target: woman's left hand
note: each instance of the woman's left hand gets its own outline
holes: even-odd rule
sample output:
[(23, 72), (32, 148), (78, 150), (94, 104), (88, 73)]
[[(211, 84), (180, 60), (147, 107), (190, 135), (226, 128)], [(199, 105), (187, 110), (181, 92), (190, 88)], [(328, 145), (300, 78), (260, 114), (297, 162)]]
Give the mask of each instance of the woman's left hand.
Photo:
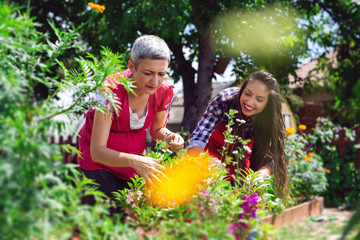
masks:
[(182, 137), (179, 134), (171, 132), (172, 133), (167, 134), (165, 138), (165, 142), (170, 145), (170, 149), (173, 151), (177, 152), (178, 151), (184, 147), (184, 141)]

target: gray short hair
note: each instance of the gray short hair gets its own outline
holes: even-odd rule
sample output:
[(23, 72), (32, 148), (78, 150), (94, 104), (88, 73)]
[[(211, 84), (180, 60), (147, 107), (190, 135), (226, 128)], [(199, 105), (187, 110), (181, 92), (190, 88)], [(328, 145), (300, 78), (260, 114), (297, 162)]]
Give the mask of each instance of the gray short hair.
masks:
[(153, 35), (144, 35), (139, 37), (134, 41), (134, 42), (133, 46), (131, 50), (131, 56), (130, 58), (133, 63), (134, 62), (136, 69), (141, 59), (164, 60), (168, 60), (166, 61), (170, 62), (170, 50), (168, 46), (164, 40), (157, 36)]

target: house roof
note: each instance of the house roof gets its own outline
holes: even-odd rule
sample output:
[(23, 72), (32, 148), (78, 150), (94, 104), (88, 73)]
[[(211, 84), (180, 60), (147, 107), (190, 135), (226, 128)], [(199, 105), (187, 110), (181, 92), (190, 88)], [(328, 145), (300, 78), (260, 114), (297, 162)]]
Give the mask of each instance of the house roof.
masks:
[[(316, 83), (323, 87), (323, 82), (321, 79), (325, 78), (326, 74), (323, 72), (318, 72), (314, 70), (316, 69), (318, 62), (318, 58), (317, 58), (305, 63), (300, 65), (298, 69), (295, 72), (300, 79), (301, 80), (296, 82), (294, 77), (293, 75), (289, 75), (289, 87), (293, 89), (302, 88), (308, 80), (313, 83), (318, 82)], [(336, 53), (333, 49), (328, 52), (325, 55), (329, 62), (336, 66), (337, 64), (336, 57)], [(320, 81), (316, 81), (319, 80), (320, 78)]]

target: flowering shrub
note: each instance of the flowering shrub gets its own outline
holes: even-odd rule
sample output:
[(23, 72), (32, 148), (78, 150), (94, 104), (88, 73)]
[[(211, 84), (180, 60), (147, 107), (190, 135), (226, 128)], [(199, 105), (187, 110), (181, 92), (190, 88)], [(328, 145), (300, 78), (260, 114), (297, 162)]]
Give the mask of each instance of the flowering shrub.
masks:
[[(160, 181), (154, 180), (154, 184), (146, 184), (142, 178), (135, 178), (130, 189), (125, 189), (116, 194), (118, 204), (124, 209), (125, 223), (136, 229), (142, 238), (150, 238), (154, 235), (161, 239), (186, 239), (191, 238), (208, 239), (244, 239), (250, 234), (255, 236), (255, 230), (260, 228), (261, 224), (257, 219), (258, 209), (264, 209), (263, 199), (259, 197), (268, 183), (259, 173), (255, 173), (251, 170), (243, 171), (238, 170), (234, 185), (229, 181), (224, 180), (227, 175), (227, 168), (218, 160), (213, 158), (206, 153), (198, 157), (190, 156), (182, 152), (174, 156), (165, 143), (160, 141), (156, 145), (154, 150), (146, 155), (164, 159), (161, 163), (166, 167), (162, 172), (167, 176), (158, 175)], [(239, 138), (232, 138), (230, 142), (243, 141)], [(261, 231), (258, 231), (257, 235), (261, 235)], [(234, 119), (230, 117), (230, 122)], [(231, 131), (230, 126), (227, 131)]]
[(352, 205), (356, 203), (356, 200), (360, 198), (360, 187), (358, 183), (360, 182), (360, 168), (359, 164), (356, 160), (356, 151), (359, 146), (355, 145), (348, 145), (342, 156), (339, 155), (339, 151), (333, 143), (340, 139), (340, 133), (343, 132), (346, 140), (350, 141), (354, 141), (356, 137), (355, 131), (351, 129), (334, 124), (328, 119), (324, 118), (318, 118), (313, 134), (309, 135), (309, 141), (308, 150), (316, 152), (322, 159), (325, 170), (326, 169), (329, 186), (328, 185), (328, 190), (324, 195), (326, 204), (339, 206), (340, 205)]
[[(256, 229), (260, 228), (261, 223), (256, 219), (259, 208), (264, 208), (259, 195), (263, 188), (258, 174), (251, 172), (248, 179), (249, 181), (240, 188), (234, 186), (228, 181), (224, 180), (226, 173), (225, 168), (219, 168), (210, 178), (205, 180), (202, 185), (197, 186), (197, 191), (190, 197), (183, 195), (184, 199), (165, 206), (161, 206), (156, 202), (148, 201), (148, 191), (143, 178), (136, 177), (131, 185), (131, 189), (125, 189), (116, 193), (117, 204), (124, 209), (124, 214), (125, 223), (134, 229), (140, 238), (148, 238), (155, 237), (159, 239), (196, 239), (200, 238), (205, 239), (245, 239), (248, 234), (252, 233)], [(185, 171), (181, 178), (185, 179), (189, 177)], [(175, 165), (177, 160), (170, 159), (167, 161), (172, 161)], [(175, 178), (180, 181), (179, 176)], [(214, 166), (210, 164), (210, 169)]]
[(254, 219), (256, 219), (257, 215), (256, 211), (257, 211), (258, 207), (257, 206), (259, 202), (259, 200), (258, 193), (254, 193), (249, 196), (245, 195), (243, 195), (242, 200), (245, 202), (240, 206), (243, 210), (243, 212), (238, 216), (239, 222), (240, 223), (237, 223), (231, 222), (231, 226), (228, 230), (228, 232), (235, 235), (235, 239), (240, 239), (243, 234), (243, 232), (249, 229), (249, 227), (248, 222)]
[[(94, 108), (106, 111), (102, 106), (91, 101), (84, 101), (84, 97), (93, 91), (110, 87), (104, 83), (105, 77), (120, 70), (122, 56), (104, 49), (99, 59), (89, 54), (87, 58), (76, 59), (80, 70), (67, 70), (57, 58), (72, 46), (72, 40), (78, 36), (75, 31), (68, 33), (54, 29), (59, 37), (57, 43), (50, 43), (47, 38), (36, 31), (34, 23), (26, 16), (21, 15), (9, 6), (0, 3), (0, 16), (2, 24), (0, 31), (2, 41), (0, 75), (0, 87), (3, 94), (0, 95), (0, 128), (2, 133), (0, 137), (0, 183), (1, 187), (0, 218), (0, 233), (2, 239), (70, 239), (75, 235), (81, 239), (140, 239), (155, 236), (161, 239), (200, 238), (233, 239), (234, 235), (228, 231), (232, 223), (237, 224), (241, 221), (249, 228), (235, 230), (244, 238), (253, 227), (248, 215), (243, 219), (239, 218), (244, 211), (241, 207), (246, 200), (242, 198), (244, 193), (254, 194), (262, 189), (252, 182), (252, 189), (235, 188), (228, 182), (223, 180), (224, 168), (217, 164), (219, 171), (199, 185), (194, 194), (177, 205), (161, 207), (148, 201), (144, 178), (135, 178), (130, 189), (117, 193), (117, 206), (123, 210), (121, 214), (109, 215), (109, 208), (112, 204), (104, 194), (96, 190), (94, 181), (82, 176), (76, 169), (75, 165), (63, 164), (60, 150), (77, 151), (71, 147), (49, 143), (48, 134), (57, 129), (63, 130), (64, 124), (54, 119), (57, 115), (71, 111), (82, 111), (92, 104)], [(56, 104), (54, 100), (58, 92), (66, 89), (72, 91), (74, 100), (65, 108)], [(149, 155), (164, 158), (164, 164), (174, 164), (175, 155), (163, 145), (160, 152), (150, 152)], [(51, 91), (48, 99), (36, 100), (34, 88), (39, 82), (45, 83)], [(48, 73), (49, 69), (56, 68), (58, 62), (63, 68), (66, 78), (59, 82), (56, 76), (52, 77)], [(86, 195), (93, 195), (96, 201), (94, 206), (82, 205), (81, 198)], [(118, 101), (109, 94), (107, 98), (113, 106)], [(122, 83), (131, 91), (131, 81)]]
[[(1, 41), (0, 56), (0, 184), (0, 239), (69, 239), (80, 231), (84, 239), (112, 239), (116, 237), (134, 239), (134, 231), (129, 230), (126, 224), (118, 225), (119, 217), (107, 218), (109, 205), (101, 192), (95, 190), (94, 182), (81, 176), (74, 165), (68, 164), (64, 166), (61, 150), (71, 151), (76, 149), (66, 145), (50, 144), (49, 137), (56, 130), (63, 131), (65, 124), (53, 117), (60, 114), (83, 109), (91, 104), (84, 101), (84, 96), (96, 89), (101, 89), (105, 74), (109, 74), (121, 66), (120, 57), (105, 50), (99, 59), (78, 59), (80, 67), (85, 72), (71, 71), (65, 71), (66, 79), (62, 81), (50, 70), (59, 69), (60, 58), (67, 50), (76, 47), (73, 42), (78, 36), (76, 31), (63, 32), (54, 28), (58, 40), (51, 42), (47, 35), (41, 34), (35, 29), (39, 27), (29, 16), (20, 14), (17, 9), (7, 5), (2, 1), (0, 5), (0, 37)], [(65, 89), (71, 90), (75, 100), (65, 107), (56, 104), (56, 97), (58, 92)], [(49, 96), (45, 99), (37, 98), (34, 88), (40, 84), (44, 84), (49, 89)], [(94, 195), (96, 200), (95, 206), (81, 205), (81, 197), (90, 194)], [(117, 101), (109, 96), (111, 102)]]
[[(292, 194), (294, 198), (301, 200), (307, 200), (313, 196), (317, 196), (321, 195), (326, 191), (327, 187), (327, 182), (321, 156), (314, 152), (310, 152), (307, 147), (308, 143), (307, 136), (299, 132), (300, 133), (295, 133), (288, 136), (285, 142), (285, 151), (289, 164), (288, 169), (290, 180), (292, 187)], [(302, 129), (306, 130), (306, 127), (302, 127)]]
[[(95, 109), (106, 111), (103, 106), (90, 101), (84, 101), (84, 97), (90, 92), (111, 87), (103, 83), (105, 77), (122, 69), (122, 57), (104, 48), (99, 59), (91, 55), (76, 60), (82, 72), (74, 70), (68, 71), (58, 59), (67, 49), (74, 47), (72, 42), (78, 35), (76, 31), (62, 32), (54, 28), (59, 39), (54, 43), (50, 43), (48, 38), (35, 30), (36, 24), (26, 16), (21, 15), (7, 5), (0, 3), (0, 36), (2, 40), (0, 72), (0, 120), (0, 197), (0, 234), (2, 239), (69, 239), (75, 235), (79, 235), (81, 239), (180, 239), (244, 239), (255, 232), (259, 235), (263, 234), (259, 229), (262, 223), (256, 219), (268, 210), (280, 209), (268, 180), (250, 170), (245, 172), (238, 169), (234, 185), (224, 179), (227, 173), (223, 165), (205, 155), (197, 165), (186, 165), (189, 161), (183, 153), (178, 155), (170, 151), (165, 143), (159, 142), (154, 150), (147, 155), (154, 158), (162, 158), (166, 170), (166, 174), (173, 182), (163, 179), (164, 186), (147, 186), (143, 178), (135, 177), (129, 188), (116, 193), (116, 206), (112, 206), (104, 194), (96, 190), (94, 181), (82, 176), (76, 169), (76, 165), (62, 164), (61, 150), (77, 151), (69, 146), (60, 146), (49, 143), (48, 134), (56, 129), (63, 129), (64, 123), (54, 120), (55, 116), (72, 111), (81, 111), (88, 108), (91, 103)], [(301, 138), (295, 138), (288, 142), (288, 158), (294, 169), (294, 178), (293, 185), (298, 189), (298, 194), (309, 196), (319, 193), (320, 187), (309, 190), (304, 188), (303, 181), (315, 181), (305, 176), (306, 171), (315, 172), (317, 167), (321, 167), (315, 140), (312, 151), (317, 154), (311, 154), (309, 149), (305, 150)], [(66, 89), (72, 91), (74, 99), (68, 107), (64, 108), (55, 104), (55, 99), (58, 92)], [(242, 141), (244, 148), (228, 150), (238, 158), (244, 157), (246, 152), (246, 142), (227, 132), (226, 139), (230, 145), (236, 141)], [(51, 93), (47, 99), (36, 99), (33, 88), (40, 83), (46, 84)], [(62, 82), (49, 74), (50, 69), (54, 69), (58, 62), (63, 68), (65, 78)], [(96, 200), (95, 206), (81, 205), (81, 197), (92, 194)], [(165, 190), (170, 190), (177, 189), (175, 201), (166, 198), (173, 194), (160, 195)], [(123, 212), (109, 216), (109, 207), (119, 207)], [(235, 113), (230, 112), (229, 132), (237, 120), (232, 117)], [(130, 92), (133, 83), (119, 79)], [(110, 95), (106, 96), (110, 103), (115, 107), (117, 99)], [(162, 197), (154, 201), (151, 197), (155, 195)], [(319, 170), (318, 180), (325, 172)], [(237, 159), (227, 158), (227, 161), (237, 162)], [(331, 174), (338, 171), (330, 166)], [(181, 194), (189, 189), (189, 194)]]

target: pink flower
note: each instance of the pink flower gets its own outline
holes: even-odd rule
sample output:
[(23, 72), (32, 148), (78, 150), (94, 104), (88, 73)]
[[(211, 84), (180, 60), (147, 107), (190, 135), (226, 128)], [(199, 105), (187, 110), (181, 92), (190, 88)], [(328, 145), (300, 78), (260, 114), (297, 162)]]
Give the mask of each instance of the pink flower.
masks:
[(131, 192), (129, 192), (126, 197), (126, 203), (129, 204), (133, 202), (134, 202), (134, 200), (133, 193)]
[(206, 190), (204, 190), (203, 193), (204, 196), (206, 197), (210, 195), (210, 193)]

